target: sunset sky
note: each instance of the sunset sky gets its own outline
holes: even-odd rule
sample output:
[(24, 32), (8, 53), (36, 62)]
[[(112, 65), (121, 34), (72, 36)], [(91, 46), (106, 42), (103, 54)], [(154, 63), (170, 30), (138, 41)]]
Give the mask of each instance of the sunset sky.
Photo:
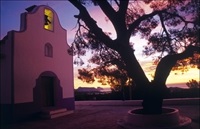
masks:
[[(64, 28), (67, 30), (67, 41), (69, 44), (73, 41), (75, 29), (73, 29), (76, 25), (76, 20), (73, 16), (78, 14), (78, 10), (72, 5), (67, 1), (33, 1), (29, 0), (25, 1), (26, 0), (20, 1), (3, 1), (5, 0), (1, 1), (1, 32), (0, 39), (1, 39), (6, 35), (8, 31), (13, 30), (19, 30), (20, 26), (20, 14), (26, 11), (24, 9), (35, 4), (36, 5), (47, 5), (54, 9), (57, 13), (62, 26)], [(182, 73), (181, 71), (172, 71), (167, 81), (168, 86), (175, 86), (187, 88), (186, 87), (185, 83), (192, 79), (199, 80), (199, 70), (197, 69), (191, 68), (189, 71), (183, 74)], [(142, 56), (142, 49), (146, 42), (146, 40), (139, 38), (141, 37), (136, 36), (136, 37), (131, 38), (131, 42), (136, 42), (134, 43), (140, 42), (140, 44), (135, 44), (135, 54), (150, 81), (152, 79), (151, 75), (153, 74), (154, 70), (155, 70), (153, 65), (152, 64), (152, 58), (149, 58)], [(114, 28), (110, 25), (109, 21), (107, 22), (106, 23), (105, 16), (102, 12), (90, 6), (90, 12), (92, 17), (96, 20), (98, 25), (102, 27), (103, 31), (108, 31), (112, 33), (113, 38), (115, 37), (115, 33), (113, 32)], [(76, 88), (80, 86), (85, 87), (92, 87), (98, 87), (102, 85), (95, 82), (94, 84), (90, 84), (84, 83), (77, 79), (77, 69), (81, 68), (75, 65), (74, 67), (74, 76), (75, 82), (74, 87)], [(82, 58), (85, 60), (85, 64), (82, 67), (82, 68), (87, 66), (87, 60), (91, 55), (92, 54), (88, 54), (87, 56)], [(109, 86), (104, 86), (107, 87)]]

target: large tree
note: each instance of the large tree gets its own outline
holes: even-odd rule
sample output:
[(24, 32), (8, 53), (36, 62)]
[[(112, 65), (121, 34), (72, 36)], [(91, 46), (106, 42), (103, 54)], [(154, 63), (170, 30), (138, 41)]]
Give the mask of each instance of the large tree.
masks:
[[(199, 0), (128, 0), (93, 0), (89, 1), (79, 0), (68, 0), (79, 10), (79, 14), (75, 15), (78, 25), (78, 29), (70, 52), (79, 56), (85, 54), (86, 49), (90, 49), (94, 55), (90, 61), (104, 67), (100, 67), (98, 71), (108, 71), (110, 67), (106, 67), (112, 65), (121, 70), (117, 73), (120, 74), (120, 71), (127, 74), (129, 78), (131, 78), (136, 86), (136, 90), (140, 93), (143, 99), (143, 112), (149, 114), (162, 113), (162, 104), (163, 98), (166, 92), (166, 86), (165, 84), (171, 70), (176, 65), (178, 61), (191, 57), (195, 54), (199, 53), (199, 49), (200, 45), (199, 40), (199, 31), (200, 27), (199, 14), (199, 7), (200, 5)], [(134, 51), (134, 45), (130, 41), (131, 36), (135, 36), (139, 35), (148, 41), (143, 51), (145, 55), (151, 55), (157, 53), (158, 56), (157, 61), (157, 66), (155, 72), (153, 81), (149, 81), (145, 74), (136, 57)], [(87, 11), (88, 4), (98, 6), (103, 12), (111, 23), (115, 30), (116, 35), (115, 39), (111, 38), (110, 33), (104, 31), (98, 26), (96, 21), (91, 16), (88, 10)], [(95, 71), (85, 74), (90, 78), (94, 77)], [(96, 75), (106, 75), (105, 72), (96, 72)], [(135, 45), (140, 43), (140, 41), (134, 41)], [(160, 31), (153, 31), (157, 28), (160, 28)], [(148, 7), (150, 11), (144, 9)]]

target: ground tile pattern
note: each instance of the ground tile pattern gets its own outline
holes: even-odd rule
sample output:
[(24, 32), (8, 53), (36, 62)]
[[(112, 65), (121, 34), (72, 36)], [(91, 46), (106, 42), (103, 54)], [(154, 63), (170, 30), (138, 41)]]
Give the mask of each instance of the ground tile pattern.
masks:
[[(76, 109), (74, 113), (66, 116), (49, 120), (37, 120), (24, 122), (11, 125), (8, 125), (1, 128), (3, 129), (122, 129), (118, 124), (117, 126), (117, 121), (121, 119), (125, 116), (128, 111), (134, 108), (139, 108), (135, 106), (89, 106), (79, 105), (81, 106), (76, 106)], [(192, 129), (199, 129), (199, 117), (200, 115), (199, 110), (199, 106), (197, 105), (191, 105), (175, 106), (171, 105), (167, 107), (169, 107), (178, 108), (180, 111), (180, 115), (186, 116), (191, 118), (192, 120)]]

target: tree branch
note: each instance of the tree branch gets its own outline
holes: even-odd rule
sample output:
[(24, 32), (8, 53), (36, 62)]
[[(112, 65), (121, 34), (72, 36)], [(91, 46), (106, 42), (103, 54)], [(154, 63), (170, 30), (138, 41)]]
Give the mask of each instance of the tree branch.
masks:
[(189, 23), (193, 23), (194, 24), (196, 22), (192, 21), (187, 21), (181, 16), (175, 13), (171, 13), (166, 11), (164, 13), (168, 14), (168, 15), (180, 18), (181, 20), (187, 24)]
[(113, 22), (117, 20), (115, 19), (116, 17), (116, 12), (108, 2), (109, 1), (104, 0), (98, 1), (100, 0), (97, 0), (97, 2), (100, 7), (104, 13), (105, 13), (108, 18), (111, 18), (109, 19)]
[[(160, 18), (161, 24), (162, 27), (167, 37), (167, 41), (169, 48), (170, 46), (170, 50), (171, 52), (169, 53), (174, 53), (174, 51), (171, 44), (171, 40), (170, 35), (167, 30), (165, 26), (163, 17), (161, 13), (159, 14), (158, 14)], [(164, 45), (163, 47), (165, 47)]]
[(97, 1), (97, 2), (100, 7), (106, 15), (108, 18), (109, 16), (109, 18), (113, 25), (115, 29), (118, 36), (122, 34), (120, 33), (123, 33), (128, 30), (126, 30), (126, 25), (125, 20), (126, 12), (129, 0), (128, 2), (128, 0), (126, 1), (120, 1), (119, 6), (119, 11), (117, 12), (113, 9), (111, 5), (105, 0), (98, 1), (98, 0)]
[(198, 52), (199, 54), (200, 47), (198, 46), (199, 47), (193, 46), (188, 46), (185, 51), (179, 54), (169, 55), (168, 55), (163, 58), (162, 58), (157, 67), (155, 74), (154, 81), (158, 84), (160, 84), (160, 86), (165, 85), (167, 78), (169, 75), (172, 68), (176, 63), (179, 60), (186, 59), (184, 58), (192, 57), (194, 53), (194, 52)]
[(149, 18), (159, 14), (163, 12), (166, 12), (166, 9), (158, 11), (153, 11), (153, 12), (149, 14), (145, 14), (136, 20), (131, 24), (130, 25), (128, 30), (130, 35), (131, 35), (131, 34), (135, 28), (139, 26), (141, 22)]
[(125, 0), (120, 0), (119, 11), (118, 12), (120, 16), (118, 17), (120, 17), (124, 20), (122, 21), (125, 21), (125, 17), (126, 15), (129, 2), (129, 0), (123, 1)]
[(97, 0), (97, 2), (99, 6), (104, 13), (109, 19), (113, 25), (116, 31), (117, 31), (117, 29), (119, 25), (118, 23), (119, 21), (115, 19), (118, 19), (117, 14), (117, 13), (112, 7), (106, 0), (100, 0), (102, 1)]
[(94, 33), (99, 40), (100, 41), (102, 42), (107, 46), (111, 48), (115, 47), (114, 46), (112, 39), (103, 32), (102, 29), (97, 26), (96, 22), (90, 15), (85, 7), (77, 0), (69, 0), (69, 2), (71, 2), (79, 11), (81, 13), (77, 16), (75, 17), (79, 18), (84, 21), (86, 25), (90, 30), (93, 34)]
[(117, 0), (115, 0), (113, 1), (117, 4), (118, 8), (120, 4), (119, 3)]

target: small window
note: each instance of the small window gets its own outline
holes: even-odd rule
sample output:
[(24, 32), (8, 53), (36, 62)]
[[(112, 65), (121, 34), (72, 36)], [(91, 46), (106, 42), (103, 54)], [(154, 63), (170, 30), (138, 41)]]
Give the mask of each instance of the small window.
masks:
[(45, 46), (44, 50), (45, 48), (44, 52), (45, 50), (45, 56), (48, 57), (53, 57), (53, 48), (51, 44), (50, 43), (46, 43)]

